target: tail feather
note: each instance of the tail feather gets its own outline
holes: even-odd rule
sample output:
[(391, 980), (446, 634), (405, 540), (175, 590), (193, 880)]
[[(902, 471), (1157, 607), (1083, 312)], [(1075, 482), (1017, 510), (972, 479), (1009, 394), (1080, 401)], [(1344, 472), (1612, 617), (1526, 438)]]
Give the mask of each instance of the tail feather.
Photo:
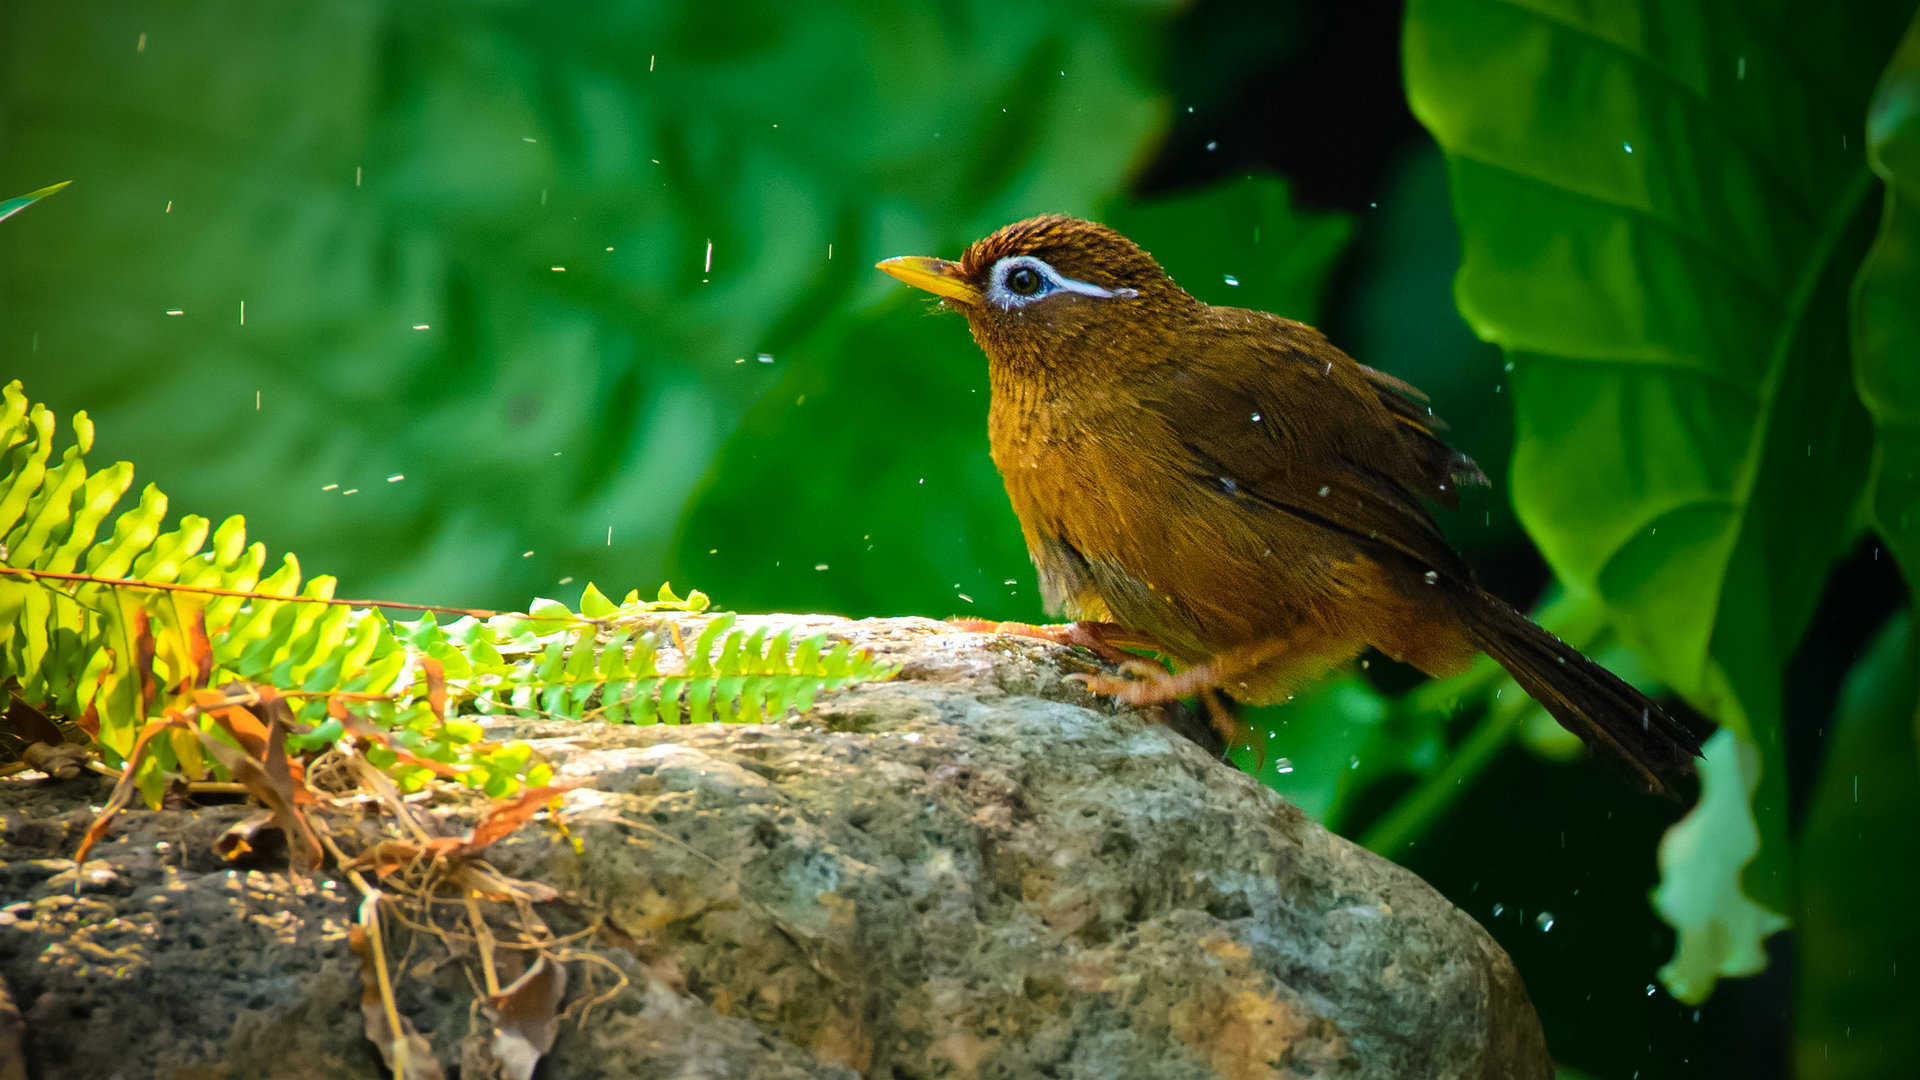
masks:
[(1562, 726), (1593, 747), (1602, 748), (1618, 757), (1655, 792), (1673, 796), (1666, 779), (1690, 773), (1701, 748), (1699, 737), (1638, 690), (1484, 590), (1469, 586), (1473, 593), (1460, 605), (1468, 638), (1505, 668)]

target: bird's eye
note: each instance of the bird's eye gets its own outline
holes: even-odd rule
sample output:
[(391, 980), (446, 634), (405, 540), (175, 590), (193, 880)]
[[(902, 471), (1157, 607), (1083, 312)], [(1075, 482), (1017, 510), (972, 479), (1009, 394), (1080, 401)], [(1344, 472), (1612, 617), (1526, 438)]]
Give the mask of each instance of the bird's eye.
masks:
[(995, 264), (985, 294), (990, 302), (1006, 311), (1040, 302), (1058, 292), (1074, 293), (1093, 298), (1111, 298), (1122, 294), (1113, 290), (1065, 276), (1054, 267), (1034, 256), (1025, 254), (1004, 257)]

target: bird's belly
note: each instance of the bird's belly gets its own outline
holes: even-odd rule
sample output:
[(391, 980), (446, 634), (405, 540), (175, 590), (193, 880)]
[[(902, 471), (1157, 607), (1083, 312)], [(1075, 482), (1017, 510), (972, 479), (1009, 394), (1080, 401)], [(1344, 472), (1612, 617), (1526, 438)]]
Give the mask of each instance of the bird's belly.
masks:
[[(1217, 497), (1178, 478), (1169, 486), (1159, 477), (1105, 478), (1109, 482), (1073, 483), (1059, 470), (1024, 470), (1026, 477), (1007, 472), (1008, 490), (1027, 533), (1029, 546), (1049, 605), (1075, 618), (1111, 621), (1152, 635), (1179, 658), (1194, 663), (1238, 646), (1339, 623), (1344, 602), (1365, 590), (1368, 566), (1344, 541), (1290, 520), (1224, 514), (1201, 500)], [(1142, 507), (1169, 507), (1169, 512), (1146, 512)]]

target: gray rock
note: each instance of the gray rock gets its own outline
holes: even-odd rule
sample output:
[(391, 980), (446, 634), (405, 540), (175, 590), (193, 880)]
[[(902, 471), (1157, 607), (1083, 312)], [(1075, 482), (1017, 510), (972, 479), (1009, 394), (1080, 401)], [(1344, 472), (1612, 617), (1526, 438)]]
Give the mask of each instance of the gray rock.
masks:
[[(900, 678), (825, 696), (807, 717), (764, 726), (638, 727), (545, 723), (513, 726), (580, 786), (564, 798), (572, 846), (536, 824), (489, 849), (495, 867), (562, 890), (541, 912), (555, 929), (591, 931), (574, 946), (607, 962), (574, 964), (575, 998), (622, 971), (627, 987), (560, 1032), (541, 1077), (1015, 1078), (1550, 1077), (1540, 1025), (1510, 960), (1478, 925), (1413, 875), (1333, 835), (1146, 713), (1111, 709), (1063, 678), (1088, 662), (1063, 648), (954, 632), (933, 621), (772, 616), (846, 637), (904, 665)], [(377, 1076), (380, 1060), (361, 1034), (359, 966), (343, 940), (355, 906), (349, 888), (276, 870), (230, 873), (204, 848), (243, 808), (128, 813), (81, 873), (64, 862), (101, 793), (84, 783), (50, 787), (0, 780), (0, 970), (26, 1018), (25, 1052), (33, 1076)], [(429, 940), (408, 962), (401, 1003), (443, 1062), (458, 1062), (472, 995), (464, 961)], [(457, 830), (476, 810), (460, 798), (439, 809)]]

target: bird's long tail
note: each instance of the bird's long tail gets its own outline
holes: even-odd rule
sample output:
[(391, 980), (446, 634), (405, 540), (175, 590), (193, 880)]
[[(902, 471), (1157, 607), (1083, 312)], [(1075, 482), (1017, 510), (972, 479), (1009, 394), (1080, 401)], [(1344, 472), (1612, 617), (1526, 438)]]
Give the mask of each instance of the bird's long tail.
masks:
[(1672, 797), (1667, 778), (1688, 774), (1701, 749), (1699, 737), (1637, 689), (1534, 623), (1505, 602), (1470, 584), (1459, 606), (1468, 639), (1494, 659), (1565, 728), (1589, 745), (1618, 757), (1654, 791)]

